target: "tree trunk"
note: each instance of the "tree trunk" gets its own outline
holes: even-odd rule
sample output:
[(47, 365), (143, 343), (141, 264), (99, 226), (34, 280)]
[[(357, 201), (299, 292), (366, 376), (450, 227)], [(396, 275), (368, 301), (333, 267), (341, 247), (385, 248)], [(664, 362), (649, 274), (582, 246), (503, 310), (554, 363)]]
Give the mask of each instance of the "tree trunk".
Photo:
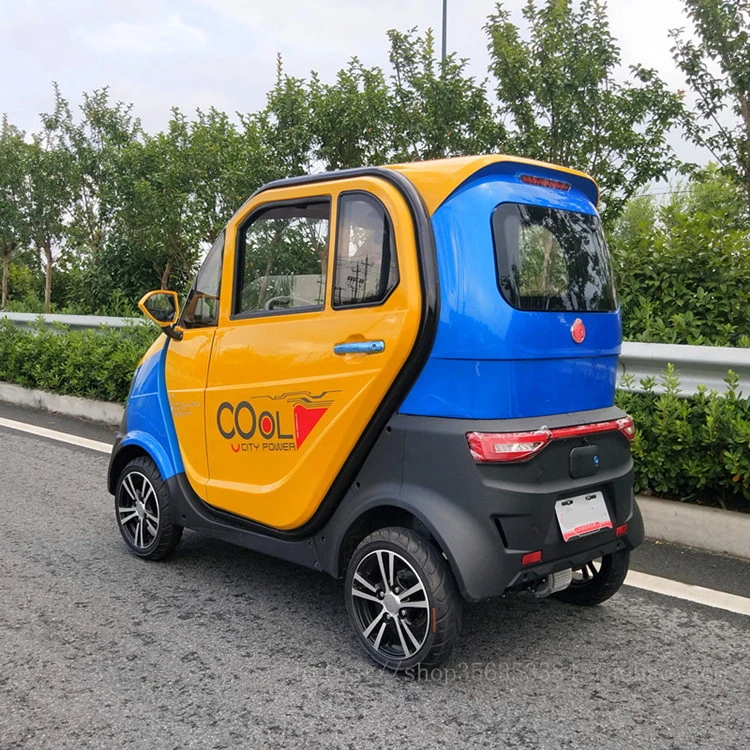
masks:
[(53, 262), (51, 246), (48, 245), (43, 248), (44, 251), (46, 271), (45, 287), (45, 312), (50, 314), (51, 308), (51, 293), (52, 271)]
[(171, 261), (167, 262), (167, 263), (163, 273), (161, 277), (161, 289), (167, 289), (168, 282), (171, 271)]
[(3, 249), (3, 260), (2, 283), (2, 288), (0, 309), (4, 309), (7, 307), (8, 299), (8, 282), (10, 258), (14, 248), (11, 247)]
[(744, 164), (740, 164), (744, 169), (745, 187), (747, 195), (748, 206), (750, 209), (750, 91), (745, 95), (740, 97), (741, 112), (745, 129), (745, 155)]

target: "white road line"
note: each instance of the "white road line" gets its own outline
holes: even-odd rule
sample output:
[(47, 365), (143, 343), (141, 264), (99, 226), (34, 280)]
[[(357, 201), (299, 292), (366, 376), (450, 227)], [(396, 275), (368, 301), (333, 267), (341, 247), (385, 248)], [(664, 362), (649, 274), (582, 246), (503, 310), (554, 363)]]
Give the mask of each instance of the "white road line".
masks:
[[(744, 615), (750, 616), (750, 598), (743, 597), (634, 571), (629, 571), (624, 585), (636, 588)], [(0, 426), (86, 448), (107, 454), (111, 453), (111, 445), (70, 434), (7, 419), (0, 418)]]
[(740, 614), (750, 616), (750, 599), (736, 595), (710, 589), (634, 571), (630, 571), (625, 581), (625, 585), (648, 591)]
[(71, 434), (57, 431), (0, 417), (0, 426), (5, 427), (38, 436), (86, 448), (103, 453), (110, 454), (113, 447), (109, 444), (81, 437)]

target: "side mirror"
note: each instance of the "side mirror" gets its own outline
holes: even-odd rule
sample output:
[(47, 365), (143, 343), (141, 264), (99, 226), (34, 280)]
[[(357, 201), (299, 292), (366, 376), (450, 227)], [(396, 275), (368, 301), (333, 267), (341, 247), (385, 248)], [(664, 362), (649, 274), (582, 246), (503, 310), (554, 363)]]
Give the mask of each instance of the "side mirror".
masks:
[(174, 326), (179, 316), (179, 306), (177, 293), (173, 291), (155, 290), (144, 295), (138, 304), (142, 312), (150, 319), (162, 328), (165, 334), (172, 338), (179, 340), (183, 337), (181, 332), (175, 331)]

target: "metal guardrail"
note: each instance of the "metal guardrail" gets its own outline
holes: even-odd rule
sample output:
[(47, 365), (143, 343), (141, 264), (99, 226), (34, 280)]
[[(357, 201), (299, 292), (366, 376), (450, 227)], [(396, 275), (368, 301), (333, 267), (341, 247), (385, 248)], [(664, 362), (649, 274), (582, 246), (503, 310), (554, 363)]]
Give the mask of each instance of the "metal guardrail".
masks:
[[(623, 387), (622, 378), (626, 373), (633, 376), (632, 392), (644, 392), (639, 380), (650, 376), (656, 379), (655, 391), (662, 392), (661, 374), (665, 372), (668, 363), (672, 363), (679, 376), (681, 393), (687, 396), (696, 393), (698, 384), (702, 384), (713, 391), (724, 392), (727, 386), (724, 379), (730, 369), (739, 375), (740, 389), (745, 396), (750, 396), (750, 349), (740, 349), (725, 347), (696, 346), (634, 342), (623, 342), (618, 371), (618, 387)], [(119, 328), (146, 322), (144, 318), (126, 318), (102, 316), (67, 315), (38, 315), (27, 313), (12, 313), (0, 312), (0, 319), (9, 319), (19, 326), (30, 327), (41, 318), (46, 324), (59, 323), (75, 328), (97, 329), (102, 326)]]
[(17, 313), (0, 312), (0, 320), (7, 319), (20, 327), (31, 327), (41, 319), (46, 324), (52, 324), (56, 323), (79, 329), (97, 329), (103, 326), (117, 328), (123, 328), (128, 325), (145, 323), (145, 318), (125, 318), (105, 316), (72, 315)]
[(633, 385), (629, 390), (636, 392), (644, 392), (639, 380), (650, 376), (656, 378), (655, 392), (664, 392), (660, 376), (666, 369), (668, 362), (673, 364), (680, 381), (681, 396), (695, 394), (699, 384), (705, 385), (708, 389), (723, 393), (728, 387), (724, 381), (730, 369), (739, 376), (739, 389), (746, 397), (750, 396), (750, 349), (633, 342), (623, 342), (619, 365), (618, 380), (618, 387), (622, 388), (622, 377), (626, 374), (632, 375), (634, 379)]

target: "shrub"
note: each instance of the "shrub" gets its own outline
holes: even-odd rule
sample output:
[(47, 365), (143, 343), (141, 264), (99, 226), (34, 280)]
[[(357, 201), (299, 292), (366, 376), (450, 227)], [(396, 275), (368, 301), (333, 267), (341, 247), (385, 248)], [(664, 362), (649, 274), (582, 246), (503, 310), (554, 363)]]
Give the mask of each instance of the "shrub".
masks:
[(9, 266), (8, 285), (9, 299), (18, 300), (35, 299), (35, 279), (32, 271), (28, 266), (11, 262)]
[[(750, 490), (750, 400), (738, 392), (738, 376), (730, 371), (725, 381), (729, 389), (721, 395), (702, 386), (694, 397), (680, 396), (679, 380), (671, 364), (661, 378), (664, 393), (656, 393), (654, 377), (640, 380), (644, 393), (617, 392), (617, 405), (632, 415), (636, 425), (636, 435), (632, 445), (635, 468), (635, 489), (726, 507), (749, 510)], [(631, 388), (633, 380), (630, 375), (624, 384)]]
[(675, 191), (668, 203), (662, 205), (652, 196), (639, 196), (631, 200), (610, 234), (623, 317), (623, 336), (626, 340), (684, 344), (750, 347), (750, 235), (747, 216), (737, 207), (745, 203), (737, 188), (714, 170), (708, 170), (703, 182), (694, 180), (683, 190)]
[(139, 360), (158, 334), (155, 327), (148, 325), (133, 325), (123, 329), (103, 328), (99, 330), (73, 330), (61, 325), (49, 326), (40, 322), (29, 329), (20, 328), (5, 320), (0, 320), (0, 380), (59, 393), (109, 401), (124, 402), (127, 397), (132, 377)]
[[(635, 490), (750, 511), (750, 419), (750, 400), (738, 392), (738, 376), (730, 371), (726, 379), (728, 390), (722, 394), (702, 388), (692, 398), (680, 395), (679, 380), (671, 364), (661, 378), (664, 393), (656, 393), (653, 377), (640, 380), (643, 394), (622, 390), (617, 393), (617, 405), (633, 416), (637, 428), (632, 448), (635, 466)], [(18, 328), (8, 321), (0, 320), (0, 379), (58, 393), (112, 401), (125, 402), (136, 365), (159, 333), (154, 326), (134, 325), (124, 329), (71, 330), (63, 326), (46, 326), (40, 322), (31, 329)], [(633, 377), (626, 375), (623, 385), (633, 387)]]

